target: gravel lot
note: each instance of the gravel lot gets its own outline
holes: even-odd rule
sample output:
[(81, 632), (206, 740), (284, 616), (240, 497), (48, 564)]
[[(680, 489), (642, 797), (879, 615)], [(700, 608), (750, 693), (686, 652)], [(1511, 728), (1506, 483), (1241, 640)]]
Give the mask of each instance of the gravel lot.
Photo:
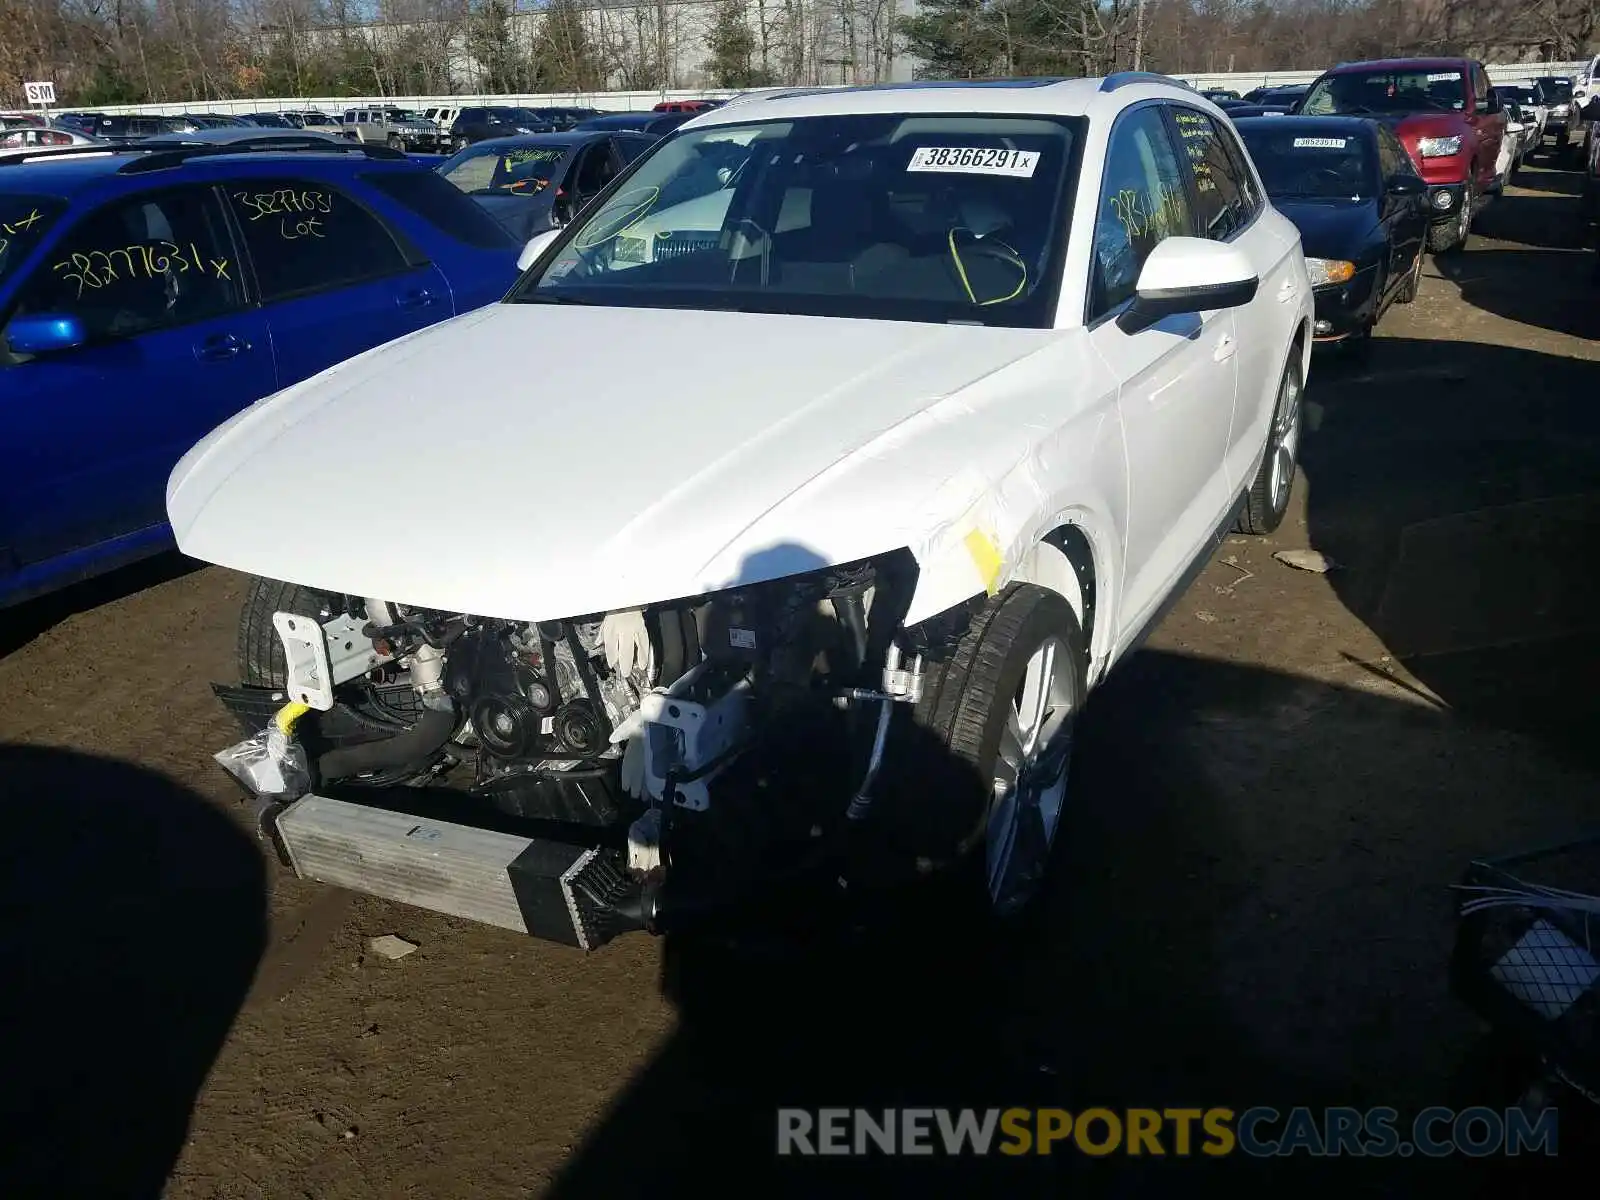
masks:
[[(718, 984), (740, 997), (735, 1016), (704, 1024), (662, 995), (662, 944), (639, 934), (589, 955), (299, 882), (262, 856), (211, 753), (236, 735), (206, 683), (231, 678), (239, 575), (164, 560), (0, 616), (0, 797), (11, 832), (0, 849), (0, 1026), (8, 1035), (1, 1172), (15, 1194), (297, 1197), (662, 1195), (702, 1181), (775, 1191), (1166, 1195), (1211, 1177), (1241, 1185), (1348, 1186), (1338, 1163), (1055, 1158), (922, 1173), (908, 1165), (775, 1162), (776, 1105), (1391, 1105), (1405, 1112), (1466, 1097), (1508, 1103), (1468, 1070), (1480, 1030), (1445, 988), (1454, 880), (1470, 857), (1564, 836), (1595, 820), (1597, 788), (1595, 563), (1600, 559), (1600, 307), (1576, 239), (1575, 175), (1533, 171), (1487, 215), (1471, 252), (1429, 263), (1418, 303), (1391, 312), (1366, 363), (1318, 354), (1307, 395), (1316, 406), (1290, 520), (1268, 541), (1231, 539), (1150, 643), (1097, 694), (1088, 715), (1047, 919), (1030, 942), (978, 951), (934, 927), (892, 952), (728, 968)], [(1290, 570), (1272, 552), (1314, 545), (1340, 564), (1327, 576)], [(1416, 1162), (1366, 1164), (1396, 1194), (1414, 1194)], [(366, 954), (368, 937), (398, 933), (421, 948), (395, 963)], [(1463, 1190), (1491, 1174), (1433, 1163)]]

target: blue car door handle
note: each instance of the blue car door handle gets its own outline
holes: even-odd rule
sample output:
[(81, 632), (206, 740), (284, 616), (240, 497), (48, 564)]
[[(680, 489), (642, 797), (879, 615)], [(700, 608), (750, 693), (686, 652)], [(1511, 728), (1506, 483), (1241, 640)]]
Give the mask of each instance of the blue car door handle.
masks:
[(403, 309), (413, 309), (426, 307), (435, 303), (437, 299), (433, 292), (424, 288), (401, 293), (396, 299), (397, 306)]
[(232, 359), (251, 349), (250, 343), (233, 334), (221, 334), (204, 338), (194, 346), (194, 352), (197, 359), (204, 362), (222, 361)]

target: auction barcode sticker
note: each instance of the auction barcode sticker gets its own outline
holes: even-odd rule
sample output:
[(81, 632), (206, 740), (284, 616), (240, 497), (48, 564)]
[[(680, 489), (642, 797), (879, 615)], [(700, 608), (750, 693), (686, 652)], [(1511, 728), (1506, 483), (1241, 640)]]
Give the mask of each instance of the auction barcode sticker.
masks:
[(1458, 81), (1463, 77), (1459, 71), (1450, 71), (1448, 72), (1441, 72), (1431, 73), (1427, 75), (1427, 82), (1431, 83), (1438, 82), (1449, 82)]
[(965, 173), (1031, 178), (1035, 172), (1040, 156), (1040, 151), (1024, 151), (1008, 149), (965, 147), (920, 147), (914, 152), (906, 170), (922, 172)]
[(1312, 137), (1296, 137), (1293, 142), (1293, 148), (1342, 149), (1347, 148), (1348, 140), (1344, 138)]

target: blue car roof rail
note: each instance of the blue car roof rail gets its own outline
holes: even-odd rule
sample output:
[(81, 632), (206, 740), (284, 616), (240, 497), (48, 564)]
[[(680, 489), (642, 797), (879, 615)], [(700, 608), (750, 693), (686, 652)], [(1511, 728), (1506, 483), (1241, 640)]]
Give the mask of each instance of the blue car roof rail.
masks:
[(142, 152), (118, 169), (118, 175), (136, 174), (175, 168), (194, 158), (251, 153), (287, 151), (295, 152), (356, 153), (368, 158), (391, 161), (408, 161), (408, 155), (385, 145), (368, 145), (363, 143), (265, 136), (260, 138), (244, 138), (221, 143), (178, 144), (178, 139), (145, 146), (136, 143), (126, 148)]
[(1173, 77), (1153, 72), (1141, 71), (1124, 71), (1107, 75), (1098, 89), (1102, 92), (1112, 92), (1122, 87), (1138, 83), (1153, 83), (1181, 87), (1192, 91), (1189, 85)]

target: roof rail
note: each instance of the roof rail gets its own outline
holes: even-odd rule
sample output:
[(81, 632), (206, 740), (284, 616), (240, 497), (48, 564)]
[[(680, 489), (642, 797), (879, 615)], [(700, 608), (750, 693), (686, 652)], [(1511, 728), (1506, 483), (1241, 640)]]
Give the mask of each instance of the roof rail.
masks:
[(15, 165), (47, 158), (67, 157), (91, 155), (106, 155), (121, 152), (128, 147), (112, 143), (97, 143), (60, 146), (43, 146), (28, 149), (21, 153), (0, 155), (0, 166)]
[(1183, 87), (1189, 90), (1194, 90), (1181, 80), (1159, 73), (1143, 71), (1123, 71), (1108, 75), (1101, 82), (1099, 92), (1110, 92), (1126, 86), (1138, 83), (1152, 83)]
[(176, 167), (193, 158), (270, 151), (303, 151), (337, 153), (359, 153), (368, 158), (392, 161), (407, 159), (407, 155), (386, 145), (369, 145), (359, 142), (305, 138), (251, 137), (224, 142), (182, 144), (181, 137), (170, 141), (164, 139), (132, 144), (127, 149), (144, 151), (141, 155), (120, 167), (117, 174), (138, 174)]
[(800, 96), (816, 94), (823, 92), (846, 90), (845, 89), (809, 88), (791, 88), (778, 87), (767, 89), (756, 89), (735, 95), (727, 99), (720, 107)]

